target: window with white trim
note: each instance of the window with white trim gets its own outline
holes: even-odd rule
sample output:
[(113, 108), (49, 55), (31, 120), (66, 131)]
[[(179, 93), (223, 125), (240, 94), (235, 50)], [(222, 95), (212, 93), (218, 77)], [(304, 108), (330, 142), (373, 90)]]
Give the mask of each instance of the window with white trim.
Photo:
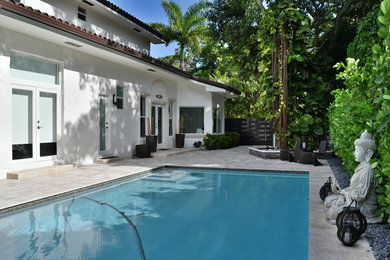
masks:
[(123, 98), (124, 96), (123, 91), (123, 87), (119, 86), (117, 86), (116, 89), (116, 99), (115, 104), (118, 110), (119, 109), (123, 109)]
[(78, 19), (83, 20), (81, 21), (86, 21), (87, 10), (86, 9), (79, 6), (78, 7)]
[(146, 135), (146, 102), (145, 97), (141, 97), (140, 102), (140, 135), (141, 137), (145, 137)]
[(26, 56), (14, 53), (10, 53), (10, 77), (20, 79), (33, 81), (50, 84), (57, 85), (59, 84), (59, 65), (56, 63), (40, 59), (33, 57)]
[(183, 117), (183, 132), (186, 133), (204, 133), (204, 108), (202, 107), (180, 107), (180, 116), (179, 118)]
[(222, 109), (221, 109), (218, 104), (213, 110), (213, 133), (220, 134), (222, 133)]
[(171, 101), (169, 101), (168, 109), (169, 115), (169, 136), (172, 136), (173, 134), (173, 102)]

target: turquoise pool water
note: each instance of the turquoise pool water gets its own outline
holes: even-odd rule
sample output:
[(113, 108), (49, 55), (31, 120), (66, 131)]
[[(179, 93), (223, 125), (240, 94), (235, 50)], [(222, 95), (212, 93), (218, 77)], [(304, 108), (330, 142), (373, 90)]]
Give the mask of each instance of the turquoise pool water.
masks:
[(245, 259), (308, 259), (309, 187), (309, 178), (307, 174), (246, 172), (210, 170), (166, 168), (156, 171), (146, 176), (80, 195), (6, 215), (0, 218), (0, 259), (141, 259), (136, 240), (132, 229), (123, 217), (110, 207), (85, 199), (85, 197), (109, 203), (125, 213), (136, 226), (143, 244), (146, 259), (170, 260)]

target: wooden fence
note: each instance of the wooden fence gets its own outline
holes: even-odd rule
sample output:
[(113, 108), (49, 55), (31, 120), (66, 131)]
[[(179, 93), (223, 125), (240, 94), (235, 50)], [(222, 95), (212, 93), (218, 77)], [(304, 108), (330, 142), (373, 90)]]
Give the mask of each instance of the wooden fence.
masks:
[(271, 123), (266, 121), (265, 119), (259, 118), (238, 119), (234, 118), (225, 119), (225, 131), (236, 132), (240, 133), (241, 137), (241, 145), (268, 145), (273, 146), (273, 131)]

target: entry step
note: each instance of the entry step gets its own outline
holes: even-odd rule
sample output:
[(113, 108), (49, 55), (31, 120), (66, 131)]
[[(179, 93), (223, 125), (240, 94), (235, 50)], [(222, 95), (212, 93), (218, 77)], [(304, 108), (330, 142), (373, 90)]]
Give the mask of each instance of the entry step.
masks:
[(75, 166), (70, 164), (65, 164), (67, 165), (57, 165), (40, 168), (29, 169), (10, 172), (7, 173), (7, 179), (11, 179), (16, 180), (26, 179), (41, 176), (48, 175), (56, 173), (59, 173), (71, 170), (75, 168)]
[(198, 148), (173, 148), (171, 149), (159, 149), (154, 153), (152, 153), (152, 157), (155, 158), (161, 159), (165, 158), (179, 154), (201, 150)]
[(106, 156), (108, 157), (103, 157), (95, 159), (94, 162), (96, 164), (105, 164), (118, 161), (122, 160), (122, 158), (118, 156)]

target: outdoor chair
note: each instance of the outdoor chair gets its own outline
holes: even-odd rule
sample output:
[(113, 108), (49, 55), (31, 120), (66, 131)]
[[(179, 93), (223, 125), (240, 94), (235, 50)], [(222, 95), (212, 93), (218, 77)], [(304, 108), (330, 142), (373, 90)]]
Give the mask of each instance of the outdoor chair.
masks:
[(317, 160), (315, 153), (310, 151), (306, 151), (302, 150), (301, 143), (301, 139), (299, 139), (295, 148), (294, 157), (294, 161), (299, 163), (306, 164), (311, 164), (315, 166), (323, 165)]
[(286, 149), (281, 149), (280, 152), (280, 158), (281, 160), (285, 160), (290, 162), (294, 162), (295, 160), (295, 153), (299, 153), (298, 149), (297, 148), (301, 146), (301, 139), (298, 139), (296, 146), (294, 151)]
[(315, 166), (319, 166), (323, 164), (318, 161), (314, 152), (306, 152), (302, 151), (300, 155), (300, 160), (299, 162), (303, 164), (310, 164)]
[(289, 161), (293, 160), (292, 158), (291, 160), (292, 156), (291, 152), (287, 149), (281, 149), (280, 152), (280, 160)]
[(316, 152), (315, 153), (316, 158), (321, 159), (325, 159), (330, 158), (332, 157), (332, 153), (327, 153), (326, 150), (327, 146), (327, 142), (326, 140), (322, 140), (320, 143), (318, 151)]
[(301, 146), (303, 141), (299, 138), (295, 147), (294, 151), (292, 151), (285, 149), (281, 149), (280, 154), (280, 159), (283, 160), (287, 160), (290, 162), (295, 162), (305, 164), (310, 164), (316, 166), (322, 165), (317, 159), (315, 153), (310, 151), (304, 151)]

